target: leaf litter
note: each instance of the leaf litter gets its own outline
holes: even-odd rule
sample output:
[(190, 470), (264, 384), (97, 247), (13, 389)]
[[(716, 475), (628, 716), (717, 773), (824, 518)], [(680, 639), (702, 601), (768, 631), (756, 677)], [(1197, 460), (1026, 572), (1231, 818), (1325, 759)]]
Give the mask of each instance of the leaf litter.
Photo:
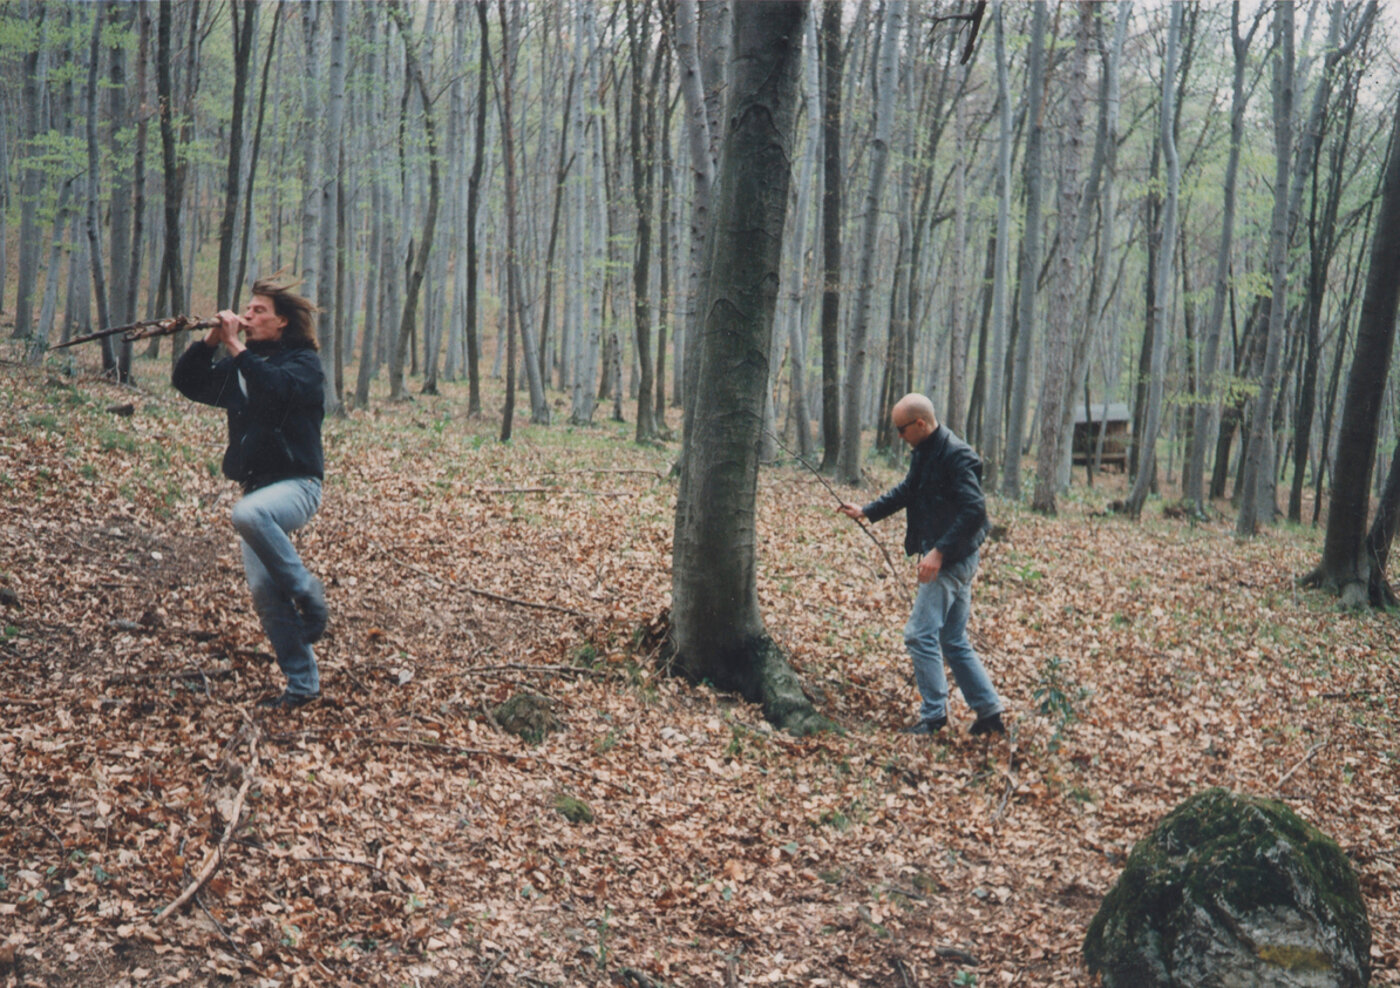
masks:
[[(1340, 613), (1332, 601), (1292, 585), (1319, 554), (1320, 534), (1287, 526), (1241, 544), (1225, 520), (1190, 528), (1154, 515), (1138, 525), (1098, 513), (1109, 493), (1075, 488), (1054, 520), (991, 500), (1003, 537), (987, 545), (974, 594), (973, 637), (1009, 707), (1010, 738), (990, 743), (966, 737), (970, 715), (955, 697), (949, 731), (930, 744), (897, 734), (917, 705), (901, 635), (914, 578), (880, 579), (885, 561), (800, 465), (765, 467), (759, 489), (760, 600), (770, 629), (843, 734), (800, 740), (770, 730), (755, 707), (668, 676), (655, 660), (669, 602), (674, 447), (636, 447), (626, 425), (523, 427), (503, 446), (492, 423), (465, 419), (457, 392), (326, 421), (329, 473), (322, 511), (296, 541), (328, 588), (333, 625), (318, 649), (325, 698), (290, 715), (261, 716), (252, 703), (281, 683), (250, 604), (228, 515), (237, 492), (217, 474), (223, 423), (160, 388), (138, 391), (0, 367), (0, 979), (9, 984), (713, 985), (1083, 984), (1082, 933), (1136, 840), (1185, 796), (1215, 784), (1281, 798), (1338, 841), (1357, 867), (1371, 918), (1375, 983), (1400, 984), (1398, 633), (1393, 615)], [(559, 727), (520, 737), (502, 728), (495, 711), (519, 695), (536, 697)], [(863, 500), (896, 479), (899, 469), (873, 460)], [(874, 530), (896, 552), (899, 519)], [(119, 401), (136, 405), (125, 419), (105, 411)]]

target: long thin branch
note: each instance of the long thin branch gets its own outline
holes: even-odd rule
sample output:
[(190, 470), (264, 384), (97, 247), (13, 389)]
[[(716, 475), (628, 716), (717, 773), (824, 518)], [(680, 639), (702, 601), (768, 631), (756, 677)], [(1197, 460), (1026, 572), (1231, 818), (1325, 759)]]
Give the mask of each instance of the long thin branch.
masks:
[(416, 565), (397, 558), (394, 554), (385, 552), (381, 547), (373, 546), (382, 554), (387, 556), (399, 565), (428, 579), (439, 580), (473, 595), (480, 596), (500, 602), (522, 607), (552, 611), (582, 618), (592, 618), (590, 614), (571, 608), (547, 603), (524, 600), (476, 588), (430, 572)]
[[(776, 435), (769, 430), (768, 434), (776, 444), (809, 470), (833, 496), (840, 505), (845, 502), (821, 473), (806, 460), (792, 450)], [(891, 574), (898, 578), (899, 574), (897, 569), (885, 546), (878, 540), (871, 529), (860, 519), (851, 519), (880, 549), (890, 569)], [(881, 573), (881, 579), (885, 574)]]
[(1275, 790), (1281, 790), (1283, 786), (1298, 770), (1312, 759), (1325, 745), (1325, 740), (1316, 743), (1310, 747), (1303, 757), (1290, 768), (1278, 781), (1275, 786)]
[(218, 844), (209, 854), (194, 880), (179, 896), (156, 915), (153, 922), (157, 924), (191, 900), (213, 874), (222, 860), (224, 850), (240, 822), (245, 798), (256, 777), (257, 756), (256, 752), (257, 736), (255, 732), (250, 739), (250, 761), (244, 773), (244, 780), (233, 802), (231, 814)]

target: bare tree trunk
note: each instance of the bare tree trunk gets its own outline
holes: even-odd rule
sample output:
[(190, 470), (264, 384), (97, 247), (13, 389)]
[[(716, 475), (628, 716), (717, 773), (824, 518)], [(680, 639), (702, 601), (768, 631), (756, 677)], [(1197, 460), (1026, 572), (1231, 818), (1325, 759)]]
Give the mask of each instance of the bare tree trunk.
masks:
[[(97, 131), (98, 105), (98, 69), (100, 58), (102, 26), (108, 12), (98, 7), (94, 12), (88, 64), (86, 121), (87, 165), (86, 230), (89, 249), (93, 292), (100, 326), (111, 326), (107, 288), (103, 264), (99, 217), (99, 155)], [(115, 375), (117, 370), (115, 356), (105, 344), (103, 350), (104, 373)]]
[[(326, 383), (325, 410), (327, 414), (341, 414), (343, 398), (343, 347), (339, 303), (344, 291), (339, 279), (341, 268), (339, 206), (343, 193), (343, 146), (346, 75), (346, 51), (348, 3), (331, 3), (331, 16), (326, 128), (323, 161), (324, 180), (321, 186), (321, 233), (320, 292), (322, 301), (318, 333), (321, 343), (321, 360)], [(431, 106), (425, 106), (425, 115), (431, 115)]]
[[(27, 339), (33, 331), (33, 301), (41, 255), (38, 207), (43, 178), (43, 169), (36, 148), (23, 151), (20, 185), (21, 208), (18, 253), (18, 280), (15, 298), (13, 339)], [(20, 14), (34, 29), (34, 46), (24, 54), (21, 102), (24, 114), (22, 134), (32, 142), (40, 133), (43, 102), (41, 96), (47, 69), (44, 41), (46, 30), (45, 18), (49, 4), (24, 0)]]
[(1066, 410), (1072, 405), (1074, 328), (1071, 323), (1076, 306), (1078, 270), (1077, 257), (1080, 202), (1079, 167), (1083, 137), (1085, 92), (1089, 39), (1094, 13), (1094, 4), (1080, 2), (1074, 46), (1065, 87), (1066, 115), (1061, 131), (1059, 171), (1058, 240), (1054, 260), (1055, 294), (1048, 319), (1046, 349), (1047, 362), (1041, 397), (1041, 428), (1037, 452), (1036, 486), (1031, 504), (1034, 510), (1051, 515), (1056, 514), (1056, 498), (1065, 439)]
[(1207, 445), (1210, 441), (1209, 424), (1218, 402), (1219, 347), (1225, 309), (1229, 296), (1228, 282), (1233, 241), (1238, 179), (1238, 169), (1244, 132), (1244, 118), (1248, 96), (1243, 83), (1249, 46), (1263, 16), (1257, 17), (1244, 37), (1239, 34), (1240, 3), (1235, 0), (1231, 11), (1233, 65), (1231, 133), (1223, 193), (1221, 237), (1216, 261), (1212, 307), (1206, 329), (1200, 377), (1203, 387), (1202, 401), (1196, 409), (1189, 464), (1184, 479), (1184, 498), (1198, 514), (1203, 514), (1205, 506), (1205, 465)]
[(418, 302), (433, 243), (440, 200), (440, 176), (435, 124), (431, 110), (431, 97), (418, 57), (416, 40), (413, 36), (408, 16), (395, 2), (387, 8), (395, 20), (403, 39), (408, 76), (416, 88), (424, 110), (423, 116), (429, 165), (429, 197), (421, 236), (411, 265), (396, 337), (397, 360), (393, 363), (398, 372), (391, 375), (391, 400), (404, 399), (403, 370), (409, 338), (415, 324)]
[(881, 32), (883, 43), (878, 79), (875, 130), (871, 145), (871, 178), (865, 201), (861, 254), (858, 268), (856, 311), (850, 335), (845, 382), (841, 451), (838, 467), (840, 478), (848, 484), (858, 483), (861, 476), (861, 435), (864, 380), (874, 292), (874, 261), (879, 228), (880, 208), (888, 166), (897, 78), (898, 48), (897, 42), (903, 21), (905, 6), (904, 0), (888, 0)]
[(478, 88), (472, 170), (469, 177), (466, 221), (467, 283), (466, 341), (469, 385), (468, 415), (479, 416), (482, 412), (480, 389), (479, 266), (477, 227), (480, 202), (480, 186), (484, 163), (485, 125), (488, 109), (487, 88), (490, 59), (489, 36), (486, 0), (476, 0), (481, 50), (478, 69)]
[(982, 447), (985, 459), (985, 486), (988, 491), (997, 490), (997, 480), (1002, 461), (1003, 409), (1003, 375), (1001, 371), (1008, 333), (1009, 261), (1011, 178), (1012, 112), (1005, 35), (1005, 2), (996, 7), (994, 42), (997, 80), (999, 133), (997, 148), (998, 191), (993, 280), (991, 357), (989, 361), (987, 410)]
[(1139, 445), (1138, 468), (1126, 505), (1126, 511), (1132, 518), (1138, 518), (1150, 490), (1155, 469), (1155, 446), (1161, 425), (1170, 305), (1177, 226), (1177, 205), (1180, 182), (1180, 167), (1174, 136), (1179, 41), (1181, 31), (1182, 5), (1172, 5), (1167, 45), (1167, 57), (1163, 72), (1159, 137), (1167, 169), (1165, 206), (1163, 211), (1161, 240), (1154, 277), (1155, 286), (1151, 319), (1153, 333), (1146, 409), (1142, 434), (1134, 439)]
[(651, 347), (651, 304), (649, 295), (654, 187), (653, 157), (655, 144), (655, 108), (661, 58), (659, 49), (653, 54), (648, 92), (644, 82), (647, 57), (643, 38), (648, 32), (650, 19), (644, 6), (639, 24), (634, 0), (627, 0), (626, 8), (631, 57), (631, 108), (629, 126), (634, 203), (636, 207), (636, 240), (633, 264), (633, 298), (636, 353), (640, 367), (635, 438), (638, 443), (653, 442), (659, 434), (654, 417), (654, 365)]
[(736, 56), (729, 128), (715, 198), (717, 218), (704, 312), (706, 316), (695, 379), (708, 400), (696, 403), (685, 436), (676, 516), (671, 639), (677, 668), (694, 681), (704, 680), (763, 704), (767, 718), (799, 735), (827, 726), (811, 707), (779, 647), (767, 633), (757, 602), (754, 513), (761, 423), (787, 199), (798, 81), (801, 26), (807, 3), (774, 2), (736, 6)]
[(1021, 497), (1021, 462), (1030, 372), (1030, 359), (1035, 317), (1035, 301), (1040, 250), (1041, 204), (1043, 182), (1042, 167), (1045, 41), (1047, 11), (1045, 0), (1034, 0), (1027, 86), (1027, 138), (1023, 167), (1026, 192), (1026, 209), (1018, 265), (1019, 312), (1011, 400), (1007, 426), (1002, 493), (1015, 501)]
[(1254, 535), (1260, 523), (1272, 523), (1275, 511), (1272, 481), (1272, 413), (1287, 314), (1289, 217), (1288, 212), (1288, 182), (1293, 150), (1294, 58), (1294, 9), (1292, 0), (1282, 0), (1275, 6), (1274, 25), (1277, 49), (1274, 62), (1275, 199), (1270, 240), (1270, 271), (1272, 287), (1263, 372), (1251, 417), (1251, 432), (1235, 532), (1242, 536)]
[(1363, 606), (1369, 601), (1374, 567), (1364, 541), (1383, 400), (1393, 351), (1400, 282), (1394, 275), (1400, 264), (1400, 105), (1397, 101), (1381, 200), (1369, 252), (1369, 269), (1341, 421), (1322, 561), (1307, 581), (1338, 593), (1346, 606)]
[(842, 149), (841, 118), (842, 88), (841, 3), (837, 0), (825, 0), (821, 27), (823, 92), (822, 105), (823, 183), (822, 232), (823, 280), (821, 312), (822, 384), (822, 436), (823, 446), (822, 473), (836, 470), (841, 445), (839, 340), (841, 283)]
[(258, 8), (257, 0), (232, 0), (228, 6), (232, 22), (234, 75), (230, 125), (229, 156), (226, 163), (222, 214), (220, 219), (217, 270), (216, 306), (226, 309), (236, 304), (237, 287), (232, 283), (235, 231), (235, 225), (239, 207), (242, 178), (242, 156), (244, 144), (244, 122), (251, 57), (257, 23), (256, 13)]
[[(175, 106), (171, 64), (175, 54), (172, 36), (173, 18), (173, 0), (159, 0), (157, 59), (157, 85), (164, 179), (164, 253), (162, 265), (171, 305), (178, 307), (183, 304), (185, 289), (181, 255), (181, 205), (183, 197), (183, 171), (178, 163), (173, 117)], [(172, 346), (173, 359), (177, 359), (184, 342), (177, 336)]]

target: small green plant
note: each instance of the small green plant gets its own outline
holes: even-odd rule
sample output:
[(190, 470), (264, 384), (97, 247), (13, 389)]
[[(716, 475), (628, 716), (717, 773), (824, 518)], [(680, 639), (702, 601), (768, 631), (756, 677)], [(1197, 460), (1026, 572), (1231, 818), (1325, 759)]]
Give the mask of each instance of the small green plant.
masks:
[(1040, 714), (1052, 720), (1056, 726), (1048, 746), (1051, 750), (1057, 750), (1064, 733), (1078, 717), (1080, 705), (1090, 696), (1092, 691), (1086, 687), (1076, 686), (1066, 673), (1061, 657), (1055, 656), (1047, 659), (1041, 666), (1038, 685), (1033, 694), (1033, 699)]
[(594, 814), (590, 805), (582, 799), (568, 794), (561, 793), (556, 796), (554, 803), (555, 810), (568, 821), (575, 824), (586, 823), (592, 823), (594, 819)]
[(608, 963), (609, 949), (608, 945), (609, 925), (611, 910), (605, 907), (604, 914), (596, 921), (597, 943), (597, 949), (596, 964), (599, 970), (605, 970)]
[(139, 447), (135, 438), (129, 434), (112, 429), (102, 429), (98, 434), (99, 447), (106, 452), (118, 451), (135, 454)]
[(954, 977), (952, 983), (960, 988), (969, 988), (969, 986), (976, 986), (978, 982), (977, 973), (966, 970), (959, 970)]

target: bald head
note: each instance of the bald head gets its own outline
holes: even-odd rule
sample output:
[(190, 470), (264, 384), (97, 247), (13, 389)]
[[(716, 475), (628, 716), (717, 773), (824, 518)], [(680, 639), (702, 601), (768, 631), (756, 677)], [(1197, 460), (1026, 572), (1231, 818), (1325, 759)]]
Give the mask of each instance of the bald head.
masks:
[(925, 395), (910, 392), (895, 403), (891, 413), (892, 424), (903, 440), (911, 446), (916, 446), (935, 431), (938, 425), (932, 403)]

